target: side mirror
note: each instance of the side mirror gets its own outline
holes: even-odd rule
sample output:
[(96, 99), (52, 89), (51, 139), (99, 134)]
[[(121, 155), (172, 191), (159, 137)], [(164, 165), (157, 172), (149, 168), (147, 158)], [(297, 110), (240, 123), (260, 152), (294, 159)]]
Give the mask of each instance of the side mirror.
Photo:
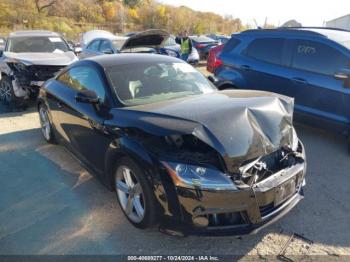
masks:
[(111, 49), (106, 49), (102, 51), (104, 52), (102, 53), (107, 54), (114, 54), (114, 51)]
[(75, 99), (77, 102), (84, 103), (93, 104), (97, 104), (99, 103), (99, 99), (97, 95), (94, 91), (90, 90), (82, 90), (76, 94)]

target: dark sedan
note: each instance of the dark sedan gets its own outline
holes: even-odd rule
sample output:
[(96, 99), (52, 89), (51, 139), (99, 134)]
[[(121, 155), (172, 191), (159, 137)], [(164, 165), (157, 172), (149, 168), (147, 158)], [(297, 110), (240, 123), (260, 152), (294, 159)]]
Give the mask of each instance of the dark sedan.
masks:
[(137, 227), (145, 228), (158, 224), (161, 228), (184, 234), (190, 233), (223, 234), (248, 233), (269, 224), (285, 214), (301, 200), (306, 165), (303, 147), (297, 136), (292, 124), (293, 100), (273, 93), (231, 90), (219, 91), (199, 72), (183, 61), (167, 56), (144, 54), (122, 54), (100, 56), (79, 61), (67, 68), (53, 79), (48, 81), (40, 91), (38, 109), (44, 138), (50, 143), (61, 142), (93, 173), (111, 190), (115, 191), (120, 206), (128, 220)]
[(209, 50), (213, 47), (217, 46), (219, 43), (219, 42), (213, 39), (206, 36), (190, 36), (189, 38), (191, 39), (193, 47), (195, 47), (199, 53), (200, 59), (202, 59), (206, 60), (209, 54)]

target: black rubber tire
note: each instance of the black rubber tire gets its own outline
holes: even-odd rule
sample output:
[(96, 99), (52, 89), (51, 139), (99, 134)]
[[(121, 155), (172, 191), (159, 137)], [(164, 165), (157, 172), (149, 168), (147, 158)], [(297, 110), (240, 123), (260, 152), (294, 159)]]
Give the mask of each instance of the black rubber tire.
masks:
[[(118, 167), (122, 166), (126, 166), (131, 170), (138, 180), (141, 185), (144, 194), (145, 208), (145, 214), (142, 220), (138, 223), (136, 223), (129, 219), (129, 218), (124, 211), (121, 204), (116, 190), (115, 190), (117, 199), (121, 210), (122, 210), (125, 216), (129, 221), (132, 224), (136, 227), (142, 229), (150, 228), (158, 223), (158, 206), (152, 189), (150, 184), (141, 168), (139, 166), (135, 161), (128, 157), (124, 157), (117, 161), (119, 162), (114, 170), (113, 177), (113, 181), (115, 181), (115, 177)], [(115, 182), (113, 187), (115, 188)]]
[(0, 87), (1, 89), (1, 85), (6, 84), (11, 87), (10, 92), (10, 98), (5, 100), (0, 97), (1, 103), (2, 103), (7, 106), (11, 109), (26, 109), (28, 105), (28, 101), (26, 99), (17, 97), (16, 96), (14, 93), (14, 91), (11, 79), (7, 76), (2, 76), (0, 83)]
[[(48, 116), (48, 110), (46, 106), (42, 103), (40, 103), (38, 107), (39, 117), (40, 120), (40, 110), (42, 109), (46, 111), (47, 117), (49, 122), (50, 130), (49, 134), (49, 138), (45, 137), (42, 130), (42, 134), (46, 142), (52, 144), (57, 144), (57, 141), (54, 134), (53, 126), (51, 122), (49, 117)], [(41, 121), (40, 122), (41, 124)]]

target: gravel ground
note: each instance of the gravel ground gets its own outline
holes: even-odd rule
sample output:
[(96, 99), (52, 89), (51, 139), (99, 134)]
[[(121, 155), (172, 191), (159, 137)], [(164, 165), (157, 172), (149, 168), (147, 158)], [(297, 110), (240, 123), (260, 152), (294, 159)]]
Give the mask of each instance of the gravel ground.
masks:
[[(298, 132), (306, 147), (308, 162), (307, 185), (305, 189), (305, 199), (281, 220), (256, 234), (239, 237), (192, 237), (183, 238), (173, 237), (160, 233), (156, 229), (144, 231), (134, 228), (123, 216), (116, 201), (115, 195), (104, 188), (99, 181), (82, 168), (76, 160), (61, 146), (46, 145), (41, 136), (37, 114), (33, 108), (24, 112), (0, 114), (0, 254), (134, 254), (147, 255), (164, 254), (183, 255), (187, 254), (206, 255), (237, 255), (243, 258), (250, 258), (258, 256), (262, 259), (277, 255), (292, 233), (301, 234), (315, 243), (311, 246), (303, 241), (297, 240), (292, 242), (286, 251), (288, 255), (321, 255), (326, 259), (350, 255), (350, 200), (349, 177), (350, 163), (344, 140), (331, 134), (307, 127), (297, 126)], [(317, 260), (321, 257), (312, 257)]]

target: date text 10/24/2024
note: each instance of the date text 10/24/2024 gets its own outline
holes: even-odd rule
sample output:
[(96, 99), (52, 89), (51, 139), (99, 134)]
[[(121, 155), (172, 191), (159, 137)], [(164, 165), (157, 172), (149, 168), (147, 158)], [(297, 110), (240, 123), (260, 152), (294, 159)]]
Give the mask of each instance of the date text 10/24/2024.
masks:
[(160, 255), (156, 256), (129, 256), (127, 257), (128, 261), (219, 261), (219, 257), (215, 256), (163, 256)]

